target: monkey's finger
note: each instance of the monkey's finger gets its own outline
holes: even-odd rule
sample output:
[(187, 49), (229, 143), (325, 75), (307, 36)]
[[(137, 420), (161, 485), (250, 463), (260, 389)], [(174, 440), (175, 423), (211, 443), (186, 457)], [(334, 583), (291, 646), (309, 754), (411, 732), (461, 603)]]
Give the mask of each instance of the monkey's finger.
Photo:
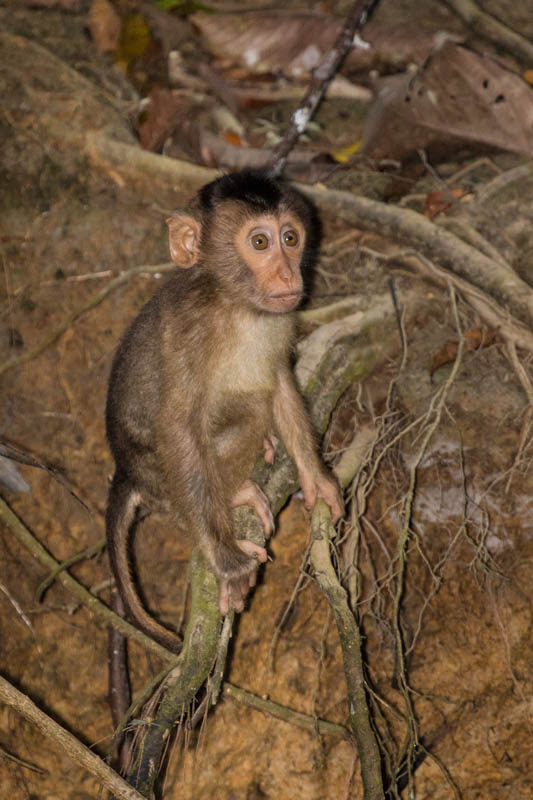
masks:
[(270, 537), (274, 530), (274, 518), (269, 505), (268, 504), (265, 508), (261, 509), (261, 514), (258, 508), (255, 513), (258, 513), (259, 518), (263, 525), (265, 533), (265, 537), (268, 538)]
[(229, 612), (230, 605), (229, 588), (227, 581), (221, 581), (219, 593), (219, 609), (222, 616), (226, 616)]
[[(241, 590), (240, 581), (237, 583), (232, 581), (229, 585), (230, 605), (234, 608), (236, 612), (241, 613), (244, 608), (244, 602), (243, 595)], [(246, 585), (246, 591), (248, 588)]]
[(264, 528), (267, 539), (274, 530), (274, 519), (270, 508), (270, 504), (267, 497), (260, 487), (250, 480), (246, 480), (234, 496), (231, 504), (233, 508), (242, 505), (248, 505), (254, 509), (260, 520)]
[(304, 496), (304, 504), (307, 509), (310, 510), (315, 507), (317, 496), (317, 487), (315, 483), (309, 483), (307, 484), (302, 484), (302, 492)]
[(263, 442), (264, 455), (264, 459), (266, 463), (270, 464), (274, 464), (274, 449), (270, 440), (265, 438)]
[(266, 549), (256, 544), (250, 540), (243, 539), (241, 540), (237, 540), (237, 545), (244, 553), (253, 558), (256, 558), (259, 562), (263, 563), (267, 561), (268, 557)]

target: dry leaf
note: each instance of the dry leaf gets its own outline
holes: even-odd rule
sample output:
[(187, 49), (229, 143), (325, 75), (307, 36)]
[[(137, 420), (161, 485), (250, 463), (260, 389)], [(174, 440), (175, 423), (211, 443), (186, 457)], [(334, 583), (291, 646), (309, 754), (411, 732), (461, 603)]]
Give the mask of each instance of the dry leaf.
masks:
[(232, 130), (227, 130), (224, 134), (224, 138), (227, 143), (234, 146), (240, 147), (244, 146), (242, 140), (238, 133)]
[(426, 67), (415, 75), (407, 73), (384, 80), (366, 121), (362, 152), (373, 158), (402, 158), (420, 148), (451, 141), (474, 141), (529, 156), (533, 156), (533, 89), (517, 74), (505, 68), (499, 62), (447, 41), (431, 56)]
[(448, 189), (446, 190), (436, 190), (427, 194), (424, 207), (424, 216), (430, 219), (434, 218), (439, 214), (451, 207), (458, 200), (466, 194), (465, 190), (459, 189)]
[(148, 96), (149, 102), (143, 114), (141, 123), (138, 128), (140, 143), (143, 148), (154, 151), (160, 151), (166, 140), (180, 123), (190, 114), (191, 107), (180, 92), (173, 91), (163, 88), (154, 88)]
[[(494, 342), (496, 335), (496, 331), (479, 328), (473, 328), (464, 332), (465, 346), (466, 351), (471, 351), (488, 346)], [(430, 371), (430, 375), (433, 376), (434, 372), (442, 366), (452, 363), (456, 360), (459, 345), (457, 341), (453, 340), (449, 340), (436, 354), (432, 360)]]
[[(296, 12), (280, 10), (262, 10), (235, 13), (213, 14), (198, 13), (189, 17), (206, 40), (212, 54), (231, 63), (243, 65), (249, 70), (275, 73), (281, 70), (292, 77), (305, 77), (322, 61), (331, 48), (345, 22), (343, 17), (311, 12)], [(370, 21), (362, 32), (363, 45), (352, 49), (344, 64), (345, 70), (367, 70), (374, 66), (393, 65), (397, 69), (415, 59), (420, 60), (430, 52), (434, 36), (445, 24), (436, 14), (436, 19), (427, 21), (385, 27)]]
[(107, 52), (116, 50), (120, 42), (122, 22), (120, 17), (109, 0), (92, 0), (88, 17), (88, 25), (92, 40), (97, 48), (102, 52)]

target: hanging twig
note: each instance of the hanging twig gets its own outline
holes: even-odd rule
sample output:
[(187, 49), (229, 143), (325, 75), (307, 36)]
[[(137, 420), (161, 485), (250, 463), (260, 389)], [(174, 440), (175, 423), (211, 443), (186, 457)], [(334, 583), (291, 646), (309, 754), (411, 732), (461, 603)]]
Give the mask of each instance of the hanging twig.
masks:
[(284, 170), (288, 155), (314, 115), (323, 97), (329, 83), (340, 67), (343, 61), (354, 44), (355, 34), (365, 25), (370, 13), (379, 0), (357, 0), (348, 16), (344, 27), (324, 61), (313, 72), (309, 87), (304, 97), (293, 114), (291, 120), (283, 138), (273, 152), (268, 164), (275, 175), (280, 175)]
[[(357, 617), (350, 607), (347, 593), (341, 583), (332, 563), (330, 549), (335, 533), (331, 520), (331, 512), (323, 501), (319, 500), (313, 512), (311, 525), (312, 537), (310, 560), (316, 580), (330, 604), (338, 630), (342, 653), (347, 687), (350, 723), (357, 744), (364, 792), (364, 800), (382, 800), (384, 793), (380, 752), (375, 732), (372, 725), (365, 684), (365, 672), (363, 659), (362, 638)], [(341, 484), (345, 486), (351, 481), (359, 463), (351, 454), (345, 459), (341, 459), (335, 471)]]

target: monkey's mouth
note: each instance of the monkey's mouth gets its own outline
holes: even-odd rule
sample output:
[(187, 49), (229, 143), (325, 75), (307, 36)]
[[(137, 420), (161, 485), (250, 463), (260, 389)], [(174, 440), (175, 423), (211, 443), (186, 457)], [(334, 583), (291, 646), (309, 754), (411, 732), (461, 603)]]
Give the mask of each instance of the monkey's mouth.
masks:
[(291, 299), (295, 300), (300, 298), (302, 293), (300, 289), (292, 292), (285, 292), (270, 294), (269, 298), (274, 300), (279, 299)]
[(302, 297), (302, 290), (295, 290), (297, 291), (275, 293), (268, 295), (268, 303), (273, 310), (284, 311), (292, 311), (298, 304)]

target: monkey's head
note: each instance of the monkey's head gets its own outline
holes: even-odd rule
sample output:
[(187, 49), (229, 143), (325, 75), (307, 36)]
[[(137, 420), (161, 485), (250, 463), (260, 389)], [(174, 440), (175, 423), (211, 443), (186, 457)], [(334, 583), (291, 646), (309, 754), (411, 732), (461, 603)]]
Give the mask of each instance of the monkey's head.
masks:
[(192, 267), (214, 274), (225, 295), (262, 311), (281, 313), (293, 310), (303, 298), (304, 276), (318, 244), (318, 222), (313, 208), (300, 194), (264, 170), (247, 169), (226, 175), (204, 186), (197, 194), (186, 213), (177, 213), (168, 219), (170, 254), (177, 266), (187, 269)]

